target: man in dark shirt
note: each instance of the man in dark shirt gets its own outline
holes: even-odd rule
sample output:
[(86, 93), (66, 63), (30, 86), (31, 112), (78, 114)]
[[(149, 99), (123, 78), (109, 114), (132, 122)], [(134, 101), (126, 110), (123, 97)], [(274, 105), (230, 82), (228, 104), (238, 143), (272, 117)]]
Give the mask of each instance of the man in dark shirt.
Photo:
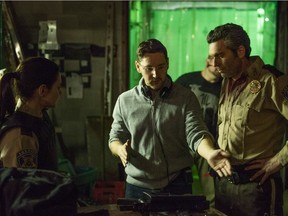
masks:
[[(202, 71), (198, 71), (186, 73), (180, 76), (175, 82), (178, 83), (190, 89), (194, 92), (198, 99), (203, 113), (203, 117), (206, 124), (209, 130), (213, 135), (216, 141), (217, 139), (217, 116), (219, 96), (221, 87), (221, 77), (220, 72), (216, 71), (215, 67), (209, 64), (209, 58), (206, 61), (206, 67)], [(213, 178), (209, 176), (208, 171), (208, 164), (206, 160), (198, 155), (199, 154), (194, 154), (194, 161), (197, 168), (201, 186), (203, 194), (205, 195), (210, 202), (211, 206), (214, 206), (214, 201), (215, 197), (214, 192), (214, 182)]]

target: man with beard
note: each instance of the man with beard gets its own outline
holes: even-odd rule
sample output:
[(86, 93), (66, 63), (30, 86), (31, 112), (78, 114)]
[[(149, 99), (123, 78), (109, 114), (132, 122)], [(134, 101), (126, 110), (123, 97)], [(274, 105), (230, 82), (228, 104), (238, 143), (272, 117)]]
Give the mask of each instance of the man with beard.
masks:
[(118, 98), (115, 105), (113, 113), (113, 122), (111, 128), (109, 140), (109, 146), (112, 153), (120, 158), (127, 174), (125, 198), (141, 198), (144, 192), (151, 193), (188, 194), (192, 192), (191, 177), (191, 167), (193, 164), (193, 158), (190, 151), (197, 151), (208, 160), (210, 165), (217, 170), (219, 165), (229, 174), (230, 169), (228, 160), (223, 155), (219, 156), (217, 151), (207, 151), (212, 148), (214, 139), (204, 123), (199, 103), (194, 93), (179, 84), (175, 84), (167, 73), (169, 66), (169, 60), (166, 48), (161, 42), (155, 39), (150, 39), (140, 43), (137, 50), (137, 59), (135, 62), (136, 70), (143, 76), (137, 86), (121, 94)]
[[(284, 86), (283, 76), (278, 78), (275, 74), (268, 70), (263, 61), (259, 56), (250, 56), (251, 50), (249, 37), (245, 30), (240, 26), (232, 23), (228, 23), (219, 26), (209, 32), (207, 39), (209, 46), (209, 59), (219, 72), (223, 78), (219, 102), (218, 123), (218, 127), (219, 137), (217, 142), (221, 150), (226, 152), (230, 155), (229, 159), (231, 167), (231, 175), (226, 178), (216, 178), (215, 187), (215, 207), (222, 212), (230, 216), (242, 216), (275, 215), (279, 216), (283, 215), (283, 185), (279, 170), (288, 162), (285, 158), (285, 150), (287, 147), (282, 148), (285, 131), (288, 117), (287, 96), (287, 80)], [(218, 174), (223, 174), (222, 169), (215, 169)]]

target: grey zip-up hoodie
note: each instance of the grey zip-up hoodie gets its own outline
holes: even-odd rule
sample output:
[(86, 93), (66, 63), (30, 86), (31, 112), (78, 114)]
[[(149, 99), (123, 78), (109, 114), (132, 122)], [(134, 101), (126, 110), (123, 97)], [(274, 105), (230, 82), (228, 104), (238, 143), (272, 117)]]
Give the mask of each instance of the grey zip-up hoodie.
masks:
[(170, 80), (166, 78), (165, 86), (172, 86), (167, 97), (162, 98), (158, 95), (152, 100), (145, 96), (141, 90), (143, 77), (137, 86), (121, 94), (118, 98), (115, 105), (113, 113), (113, 121), (110, 132), (109, 143), (113, 141), (118, 140), (124, 143), (129, 139), (131, 142), (131, 149), (128, 150), (128, 163), (125, 169), (127, 176), (126, 182), (140, 187), (152, 189), (159, 189), (165, 187), (182, 169), (193, 165), (193, 159), (191, 155), (191, 151), (195, 151), (205, 135), (211, 136), (212, 141), (214, 139), (208, 130), (202, 118), (202, 114), (199, 103), (194, 93), (187, 89), (175, 83), (172, 85)]

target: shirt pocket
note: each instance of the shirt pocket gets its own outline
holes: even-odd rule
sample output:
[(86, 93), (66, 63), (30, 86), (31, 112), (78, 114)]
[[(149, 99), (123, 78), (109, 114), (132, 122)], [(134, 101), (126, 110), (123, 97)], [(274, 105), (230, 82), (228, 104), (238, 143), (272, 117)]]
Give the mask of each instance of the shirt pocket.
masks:
[(265, 114), (262, 112), (264, 104), (265, 99), (266, 98), (259, 94), (257, 95), (249, 95), (242, 98), (238, 98), (240, 99), (233, 105), (232, 112), (233, 113), (231, 117), (233, 122), (237, 122), (237, 125), (242, 127), (245, 126), (256, 123), (257, 125), (260, 120), (264, 118), (265, 118)]
[(265, 121), (267, 113), (263, 112), (264, 108), (265, 97), (259, 95), (252, 100), (247, 100), (247, 102), (245, 104), (246, 109), (245, 109), (247, 113), (245, 113), (246, 119), (244, 124), (250, 126), (262, 124)]

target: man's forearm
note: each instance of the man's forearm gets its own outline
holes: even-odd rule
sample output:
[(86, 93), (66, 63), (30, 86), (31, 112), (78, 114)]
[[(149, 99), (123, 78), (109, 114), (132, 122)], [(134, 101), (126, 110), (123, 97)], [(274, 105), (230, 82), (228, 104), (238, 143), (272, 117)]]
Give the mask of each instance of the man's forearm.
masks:
[(118, 141), (120, 140), (114, 140), (116, 141), (111, 141), (113, 142), (109, 143), (109, 147), (113, 155), (119, 156), (118, 153), (119, 146), (120, 147), (123, 145), (122, 142)]
[(288, 163), (288, 141), (286, 141), (286, 144), (284, 146), (276, 156), (283, 167), (287, 165)]
[(214, 145), (210, 137), (209, 136), (205, 136), (200, 143), (197, 149), (197, 151), (201, 156), (207, 160), (213, 151), (215, 150)]

